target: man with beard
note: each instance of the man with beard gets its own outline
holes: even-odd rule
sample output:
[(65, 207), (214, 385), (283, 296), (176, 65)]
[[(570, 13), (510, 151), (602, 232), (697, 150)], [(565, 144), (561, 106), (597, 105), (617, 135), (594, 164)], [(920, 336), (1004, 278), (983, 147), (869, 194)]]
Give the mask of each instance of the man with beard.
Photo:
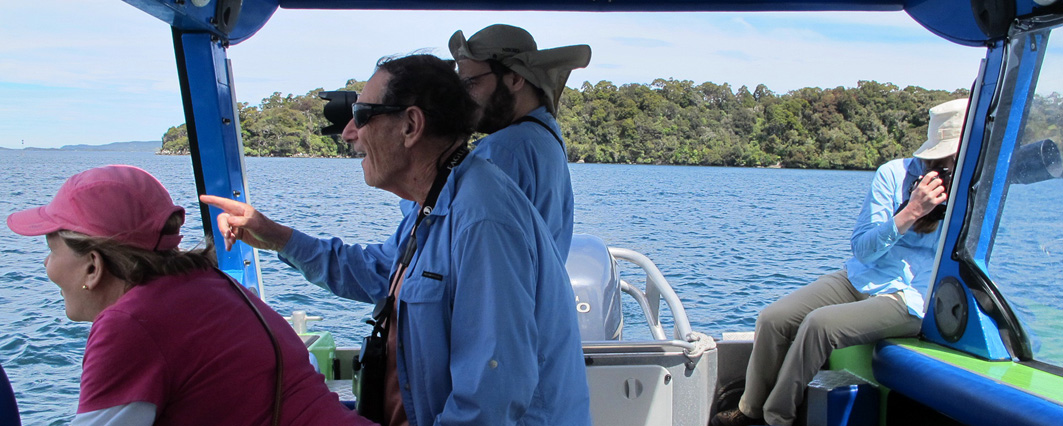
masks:
[(449, 48), (458, 66), (458, 72), (463, 84), (476, 103), (475, 130), (489, 135), (477, 141), (472, 155), (489, 159), (506, 173), (528, 197), (546, 223), (563, 258), (567, 259), (573, 230), (573, 200), (566, 148), (556, 118), (560, 98), (571, 70), (585, 67), (590, 61), (590, 48), (586, 44), (539, 50), (532, 36), (524, 29), (508, 25), (496, 24), (487, 27), (467, 39), (460, 29), (450, 38)]

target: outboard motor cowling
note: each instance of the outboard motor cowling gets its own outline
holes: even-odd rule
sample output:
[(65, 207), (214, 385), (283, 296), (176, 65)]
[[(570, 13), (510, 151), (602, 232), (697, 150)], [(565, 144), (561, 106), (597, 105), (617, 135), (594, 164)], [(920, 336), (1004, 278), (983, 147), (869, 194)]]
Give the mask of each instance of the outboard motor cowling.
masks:
[(603, 240), (592, 235), (574, 233), (566, 265), (575, 297), (575, 305), (582, 341), (620, 340), (622, 336), (623, 318), (621, 307), (621, 288), (615, 259), (610, 255), (608, 247)]

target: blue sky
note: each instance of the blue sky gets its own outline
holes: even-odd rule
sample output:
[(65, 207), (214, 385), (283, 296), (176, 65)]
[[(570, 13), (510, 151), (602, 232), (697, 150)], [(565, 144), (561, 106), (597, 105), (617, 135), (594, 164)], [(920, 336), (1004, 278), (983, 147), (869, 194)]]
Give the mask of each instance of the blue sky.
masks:
[[(573, 44), (590, 44), (593, 54), (590, 67), (573, 72), (567, 85), (578, 88), (582, 82), (647, 83), (660, 77), (753, 87), (761, 82), (778, 94), (802, 87), (853, 87), (861, 79), (947, 90), (970, 87), (985, 50), (952, 44), (929, 33), (903, 13), (650, 13), (440, 12), (341, 12), (280, 10), (257, 36), (228, 50), (235, 70), (237, 99), (255, 104), (275, 91), (300, 95), (318, 87), (332, 89), (343, 86), (348, 78), (368, 79), (378, 57), (426, 49), (441, 56), (450, 56), (445, 46), (451, 34), (459, 28), (469, 35), (494, 22), (522, 26), (532, 32), (541, 48)], [(184, 122), (169, 26), (118, 0), (37, 0), (30, 2), (6, 2), (0, 15), (0, 148), (51, 147), (74, 144), (101, 144), (119, 141), (158, 140), (168, 128)]]

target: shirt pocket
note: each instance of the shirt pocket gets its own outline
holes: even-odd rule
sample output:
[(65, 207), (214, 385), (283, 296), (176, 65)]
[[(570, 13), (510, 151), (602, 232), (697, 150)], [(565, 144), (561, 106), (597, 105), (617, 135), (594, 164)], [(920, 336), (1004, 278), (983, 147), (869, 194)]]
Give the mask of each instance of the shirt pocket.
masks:
[(400, 300), (410, 304), (433, 303), (441, 302), (443, 298), (445, 285), (442, 280), (424, 276), (417, 274), (407, 278), (400, 293)]
[(449, 329), (450, 317), (450, 303), (447, 303), (446, 281), (425, 276), (419, 270), (406, 279), (400, 292), (399, 298), (403, 312), (402, 318), (409, 323), (409, 328), (403, 327), (410, 331), (412, 337), (416, 340), (426, 339), (433, 340), (432, 334), (445, 333)]
[(407, 278), (399, 295), (401, 310), (400, 330), (401, 342), (408, 344), (406, 348), (400, 348), (406, 362), (408, 374), (423, 379), (422, 386), (414, 386), (413, 393), (426, 392), (434, 394), (431, 389), (439, 390), (447, 388), (443, 383), (449, 383), (448, 369), (449, 358), (444, 354), (449, 354), (450, 304), (445, 302), (446, 294), (444, 281), (423, 277), (419, 271)]

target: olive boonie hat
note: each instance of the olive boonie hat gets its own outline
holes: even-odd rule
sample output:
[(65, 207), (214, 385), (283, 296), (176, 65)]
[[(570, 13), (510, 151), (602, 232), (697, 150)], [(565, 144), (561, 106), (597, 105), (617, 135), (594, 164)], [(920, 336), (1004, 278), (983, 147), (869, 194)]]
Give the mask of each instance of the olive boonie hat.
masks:
[(12, 213), (7, 219), (7, 225), (15, 233), (26, 236), (39, 236), (62, 230), (68, 230), (96, 237), (110, 238), (122, 244), (149, 251), (167, 251), (177, 247), (182, 237), (178, 234), (161, 234), (169, 217), (176, 213), (184, 214), (184, 208), (174, 204), (167, 190), (154, 176), (137, 167), (122, 165), (111, 165), (88, 170), (72, 176), (61, 186), (51, 202), (46, 205)]
[(467, 40), (461, 30), (454, 33), (449, 42), (449, 48), (455, 60), (468, 59), (480, 61), (495, 60), (525, 78), (528, 82), (544, 91), (548, 100), (547, 108), (553, 115), (557, 115), (559, 101), (569, 75), (573, 69), (586, 67), (589, 63), (591, 51), (588, 45), (577, 45), (539, 50), (531, 34), (522, 28), (501, 24), (495, 24), (482, 29)]
[(929, 160), (944, 158), (952, 155), (958, 152), (960, 137), (963, 129), (968, 103), (968, 99), (958, 99), (935, 106), (929, 110), (930, 118), (927, 139), (914, 153), (913, 157)]

